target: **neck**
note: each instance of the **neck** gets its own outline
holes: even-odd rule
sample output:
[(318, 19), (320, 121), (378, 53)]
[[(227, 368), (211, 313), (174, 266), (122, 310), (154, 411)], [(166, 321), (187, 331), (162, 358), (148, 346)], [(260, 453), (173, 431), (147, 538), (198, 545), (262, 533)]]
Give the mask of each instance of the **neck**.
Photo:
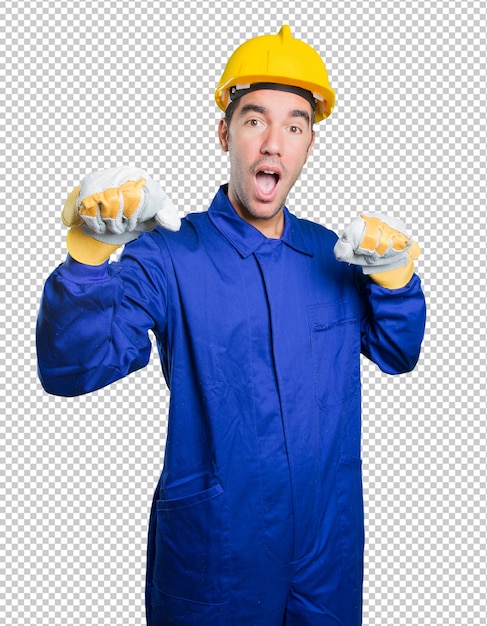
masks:
[(282, 209), (279, 214), (267, 219), (260, 218), (256, 218), (250, 215), (242, 215), (237, 209), (236, 211), (240, 216), (240, 217), (249, 223), (266, 237), (273, 239), (280, 239), (284, 230), (284, 215)]
[(239, 217), (251, 225), (268, 238), (276, 239), (280, 239), (283, 233), (285, 223), (283, 206), (268, 215), (257, 215), (242, 204), (234, 195), (229, 188), (228, 197), (235, 211)]

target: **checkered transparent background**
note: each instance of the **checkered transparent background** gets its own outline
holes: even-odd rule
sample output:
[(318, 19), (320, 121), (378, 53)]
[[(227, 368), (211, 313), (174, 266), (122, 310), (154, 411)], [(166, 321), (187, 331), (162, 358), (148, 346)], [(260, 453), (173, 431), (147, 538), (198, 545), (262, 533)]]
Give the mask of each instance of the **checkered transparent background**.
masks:
[(164, 3), (143, 1), (85, 2), (54, 0), (41, 2), (0, 2), (0, 151), (1, 268), (0, 461), (0, 623), (10, 626), (144, 624), (143, 600), (146, 531), (151, 497), (162, 463), (166, 422), (167, 394), (155, 355), (148, 368), (102, 391), (71, 400), (45, 395), (36, 379), (34, 328), (43, 281), (66, 254), (59, 212), (69, 189), (92, 169), (130, 163), (144, 168), (162, 183), (182, 214), (207, 207), (219, 184), (227, 180), (227, 157), (219, 151), (215, 129), (220, 115), (213, 101), (213, 90), (229, 54), (246, 38), (276, 31), (288, 21), (295, 35), (313, 44), (324, 55), (338, 102), (332, 117), (319, 126), (316, 150), (287, 204), (297, 213), (341, 231), (361, 209), (378, 210), (402, 217), (424, 249), (418, 265), (428, 302), (429, 319), (422, 357), (414, 373), (390, 378), (365, 361), (363, 365), (364, 405), (363, 449), (367, 531), (364, 624), (370, 626), (486, 625), (486, 279), (486, 9), (483, 1), (266, 2), (262, 1)]

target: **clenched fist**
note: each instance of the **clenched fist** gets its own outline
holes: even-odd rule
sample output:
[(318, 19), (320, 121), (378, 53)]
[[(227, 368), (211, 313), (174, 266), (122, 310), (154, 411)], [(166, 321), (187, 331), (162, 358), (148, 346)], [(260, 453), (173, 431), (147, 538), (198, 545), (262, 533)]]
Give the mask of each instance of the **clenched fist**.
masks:
[(405, 226), (400, 220), (378, 214), (362, 214), (348, 226), (335, 245), (334, 252), (338, 260), (361, 266), (364, 273), (369, 275), (377, 283), (388, 288), (400, 288), (408, 283), (414, 271), (414, 265), (413, 261), (419, 257), (420, 251), (419, 245), (407, 235)]
[(70, 228), (67, 238), (68, 252), (78, 261), (91, 265), (97, 265), (104, 262), (118, 247), (138, 237), (141, 232), (153, 230), (157, 225), (175, 231), (180, 228), (180, 220), (173, 205), (158, 183), (149, 178), (145, 172), (137, 168), (123, 166), (94, 172), (86, 176), (80, 185), (71, 192), (64, 207), (62, 215), (63, 223)]

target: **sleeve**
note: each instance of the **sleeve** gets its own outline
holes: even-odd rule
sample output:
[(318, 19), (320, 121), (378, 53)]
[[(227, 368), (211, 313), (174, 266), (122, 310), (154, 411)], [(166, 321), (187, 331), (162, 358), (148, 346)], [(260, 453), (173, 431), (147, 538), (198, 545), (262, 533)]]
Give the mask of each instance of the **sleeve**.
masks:
[(399, 289), (392, 290), (379, 286), (368, 278), (365, 287), (365, 299), (366, 305), (365, 312), (362, 322), (362, 353), (378, 365), (381, 370), (390, 374), (398, 374), (410, 371), (414, 368), (419, 358), (425, 328), (426, 314), (426, 306), (420, 279), (415, 273), (407, 285)]
[(38, 373), (42, 385), (47, 392), (63, 396), (75, 396), (101, 388), (146, 365), (150, 358), (151, 344), (148, 331), (156, 329), (159, 334), (165, 325), (167, 285), (162, 249), (150, 236), (143, 236), (126, 246), (119, 262), (94, 267), (81, 264), (70, 257), (51, 274), (44, 287), (38, 315), (36, 333)]

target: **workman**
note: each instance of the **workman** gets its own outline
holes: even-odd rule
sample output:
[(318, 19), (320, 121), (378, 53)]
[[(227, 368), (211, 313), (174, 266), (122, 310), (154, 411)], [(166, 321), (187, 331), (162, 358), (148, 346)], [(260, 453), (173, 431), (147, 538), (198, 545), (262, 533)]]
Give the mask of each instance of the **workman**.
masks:
[[(294, 216), (284, 204), (312, 149), (315, 137), (313, 126), (331, 114), (335, 99), (322, 58), (309, 44), (294, 38), (286, 24), (277, 35), (258, 36), (242, 44), (229, 59), (216, 91), (216, 103), (225, 113), (218, 126), (219, 141), (230, 160), (229, 183), (221, 186), (208, 210), (190, 213), (180, 220), (161, 186), (140, 169), (126, 166), (90, 173), (69, 196), (63, 211), (69, 255), (47, 280), (39, 312), (37, 333), (39, 378), (47, 392), (70, 397), (103, 387), (148, 364), (151, 347), (149, 330), (155, 335), (170, 399), (164, 466), (154, 498), (149, 528), (146, 597), (148, 626), (179, 624), (199, 626), (358, 626), (361, 622), (364, 533), (360, 442), (361, 432), (360, 353), (389, 375), (413, 370), (419, 356), (425, 321), (424, 297), (413, 264), (420, 251), (399, 220), (375, 214), (359, 214), (340, 238), (323, 226)], [(108, 258), (121, 244), (126, 244), (118, 262)]]

